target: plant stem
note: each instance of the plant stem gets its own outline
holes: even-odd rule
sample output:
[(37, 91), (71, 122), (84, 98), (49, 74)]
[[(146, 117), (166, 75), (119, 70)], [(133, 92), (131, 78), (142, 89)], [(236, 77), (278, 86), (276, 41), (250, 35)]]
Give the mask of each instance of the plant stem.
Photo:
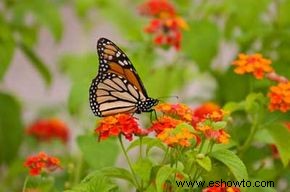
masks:
[(140, 138), (139, 142), (140, 140), (139, 145), (139, 155), (141, 159), (143, 159), (142, 150), (143, 150), (142, 146), (143, 142), (143, 138), (144, 137), (140, 136)]
[(129, 166), (132, 174), (136, 183), (137, 188), (139, 189), (138, 191), (142, 192), (143, 190), (139, 185), (138, 180), (136, 174), (133, 169), (132, 164), (125, 149), (124, 145), (122, 141), (121, 135), (119, 135), (119, 141), (121, 145), (121, 147), (126, 159)]
[(25, 192), (26, 191), (26, 187), (28, 182), (29, 176), (25, 176), (27, 177), (25, 178), (22, 190), (22, 192)]
[(242, 156), (245, 151), (249, 148), (251, 144), (256, 132), (258, 129), (258, 124), (255, 122), (252, 126), (251, 128), (249, 137), (248, 137), (243, 145), (240, 149), (239, 151), (239, 155)]
[(78, 184), (80, 182), (82, 167), (83, 163), (83, 159), (82, 156), (79, 156), (77, 159), (76, 169), (75, 170), (75, 174), (73, 180), (74, 185)]

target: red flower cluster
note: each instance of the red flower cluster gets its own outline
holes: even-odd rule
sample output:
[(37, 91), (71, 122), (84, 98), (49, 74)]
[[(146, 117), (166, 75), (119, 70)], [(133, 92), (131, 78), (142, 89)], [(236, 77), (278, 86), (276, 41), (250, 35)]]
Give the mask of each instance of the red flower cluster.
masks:
[(54, 118), (50, 119), (42, 119), (37, 121), (30, 126), (27, 130), (27, 134), (32, 136), (39, 140), (40, 141), (49, 141), (55, 139), (59, 139), (63, 141), (65, 143), (68, 141), (69, 137), (69, 130), (65, 123), (58, 119)]
[(187, 24), (181, 17), (177, 16), (174, 6), (166, 0), (149, 0), (140, 6), (140, 13), (147, 16), (153, 17), (149, 25), (145, 28), (145, 32), (149, 33), (154, 35), (154, 43), (158, 45), (165, 46), (174, 46), (177, 50), (180, 49), (181, 39), (182, 41), (182, 35), (181, 30), (187, 28)]
[(213, 187), (209, 187), (205, 189), (204, 188), (202, 192), (240, 192), (240, 189), (236, 187), (227, 187), (223, 185), (224, 186), (218, 186), (220, 187), (215, 186)]
[(190, 122), (192, 119), (192, 109), (189, 107), (183, 104), (177, 103), (179, 104), (172, 104), (162, 103), (164, 104), (160, 104), (155, 107), (156, 110), (168, 115), (172, 116), (181, 120), (184, 121)]
[[(192, 123), (195, 127), (196, 125), (196, 124), (202, 121), (203, 121), (211, 116), (215, 121), (222, 120), (218, 118), (218, 117), (222, 118), (221, 113), (222, 113), (221, 109), (217, 104), (211, 102), (205, 103), (198, 107), (193, 111)], [(220, 117), (219, 115), (220, 113)]]
[(129, 114), (116, 114), (118, 115), (110, 116), (106, 117), (101, 120), (98, 127), (96, 128), (95, 132), (99, 134), (100, 141), (106, 139), (110, 136), (117, 136), (121, 134), (123, 134), (127, 140), (131, 141), (133, 137), (133, 134), (138, 135), (146, 135), (149, 133), (145, 130), (142, 130), (138, 125), (133, 116)]
[(58, 158), (50, 156), (43, 152), (39, 152), (38, 155), (34, 156), (31, 156), (27, 158), (24, 164), (25, 167), (29, 168), (30, 172), (29, 170), (30, 175), (35, 176), (39, 175), (40, 173), (44, 171), (51, 172), (57, 169), (58, 168), (60, 168), (60, 161)]
[(279, 110), (283, 112), (286, 112), (290, 110), (290, 82), (285, 82), (287, 83), (280, 83), (276, 86), (274, 86), (270, 87), (270, 91), (268, 94), (268, 96), (270, 99), (269, 107), (270, 111)]

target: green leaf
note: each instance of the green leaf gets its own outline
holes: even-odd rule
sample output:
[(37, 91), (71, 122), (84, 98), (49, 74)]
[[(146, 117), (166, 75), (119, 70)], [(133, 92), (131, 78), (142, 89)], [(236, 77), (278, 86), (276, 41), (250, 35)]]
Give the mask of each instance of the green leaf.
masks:
[[(153, 147), (157, 147), (165, 151), (166, 149), (165, 145), (159, 140), (155, 138), (147, 137), (143, 137), (142, 140), (142, 145), (147, 145), (146, 153), (148, 154), (148, 153)], [(127, 151), (129, 151), (135, 148), (135, 147), (139, 147), (140, 145), (140, 138), (137, 139), (130, 143), (131, 144), (127, 147)]]
[(139, 159), (133, 166), (133, 168), (136, 173), (141, 179), (147, 183), (149, 182), (151, 171), (153, 164), (150, 160), (151, 159), (145, 158), (147, 159)]
[(163, 166), (158, 170), (156, 177), (156, 182), (157, 192), (163, 192), (163, 185), (165, 182), (176, 170), (167, 165)]
[(189, 30), (184, 32), (184, 36), (183, 40), (182, 45), (184, 51), (188, 56), (194, 60), (195, 60), (199, 67), (202, 71), (208, 70), (210, 67), (211, 62), (216, 55), (217, 53), (219, 41), (220, 33), (218, 27), (213, 23), (204, 20), (201, 20), (197, 21), (191, 21), (189, 24)]
[(86, 177), (80, 184), (78, 184), (71, 189), (63, 191), (66, 192), (92, 192), (103, 191), (105, 192), (114, 191), (118, 188), (116, 184), (112, 183), (112, 181), (107, 177), (106, 177), (99, 172), (94, 172), (92, 175), (91, 173), (89, 178)]
[(290, 133), (286, 127), (285, 125), (277, 123), (273, 123), (267, 126), (266, 127), (273, 139), (278, 149), (281, 159), (282, 162), (285, 167), (287, 166), (290, 160), (290, 147), (289, 149), (290, 143)]
[(231, 151), (229, 150), (217, 150), (219, 151), (215, 151), (209, 154), (211, 157), (221, 162), (226, 166), (227, 166), (233, 175), (235, 176), (236, 180), (246, 180), (248, 179), (248, 175), (246, 167), (239, 157)]
[(211, 171), (212, 168), (211, 159), (207, 156), (203, 158), (197, 158), (196, 161), (199, 165), (207, 171)]
[(31, 62), (31, 63), (39, 73), (47, 85), (50, 85), (52, 81), (52, 75), (51, 73), (45, 64), (39, 57), (30, 47), (23, 43), (20, 43), (18, 44), (20, 48), (25, 55)]
[(9, 163), (16, 157), (22, 140), (23, 134), (23, 124), (21, 116), (21, 109), (20, 105), (16, 99), (10, 95), (3, 93), (0, 92), (0, 147), (0, 163)]
[(137, 186), (134, 179), (132, 174), (127, 170), (123, 168), (111, 167), (107, 167), (100, 170), (100, 172), (104, 175), (108, 177), (111, 177), (125, 180), (132, 184), (132, 185)]
[(15, 45), (12, 34), (13, 34), (8, 25), (6, 25), (6, 24), (0, 14), (0, 43), (0, 81), (2, 80), (5, 74), (5, 73), (9, 66), (13, 57), (15, 46)]
[(231, 113), (239, 110), (243, 110), (244, 108), (244, 102), (238, 102), (240, 103), (236, 102), (227, 102), (224, 106), (223, 108), (224, 110), (229, 112)]
[(98, 142), (94, 136), (92, 135), (84, 135), (78, 137), (77, 142), (82, 153), (84, 157), (84, 159), (90, 166), (91, 167), (95, 169), (99, 169), (105, 167), (114, 165), (115, 162), (117, 158), (119, 151), (118, 145), (116, 144), (115, 140), (111, 139), (109, 139), (102, 141)]

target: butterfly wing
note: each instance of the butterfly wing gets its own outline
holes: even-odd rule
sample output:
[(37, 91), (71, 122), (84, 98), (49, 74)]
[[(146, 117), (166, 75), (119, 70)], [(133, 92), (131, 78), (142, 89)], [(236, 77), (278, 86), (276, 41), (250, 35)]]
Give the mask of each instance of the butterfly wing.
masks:
[(95, 115), (100, 116), (106, 116), (113, 115), (119, 113), (132, 113), (136, 112), (137, 108), (137, 103), (140, 104), (140, 102), (145, 101), (148, 96), (139, 76), (138, 75), (135, 69), (130, 61), (123, 51), (119, 48), (112, 42), (104, 38), (98, 40), (97, 48), (99, 57), (99, 63), (100, 63), (98, 75), (93, 81), (90, 88), (90, 105)]
[(99, 59), (100, 66), (99, 67), (99, 74), (108, 72), (116, 74), (121, 76), (125, 78), (140, 91), (147, 97), (148, 97), (146, 90), (140, 78), (131, 62), (124, 52), (117, 46), (111, 41), (105, 38), (100, 38), (97, 43), (97, 48)]

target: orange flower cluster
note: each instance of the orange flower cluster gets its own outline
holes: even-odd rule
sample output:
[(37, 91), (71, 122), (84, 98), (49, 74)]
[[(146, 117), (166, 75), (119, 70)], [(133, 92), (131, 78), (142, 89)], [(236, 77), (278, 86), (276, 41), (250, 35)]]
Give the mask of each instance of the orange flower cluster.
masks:
[(138, 135), (146, 135), (149, 133), (145, 130), (142, 130), (138, 125), (133, 116), (129, 114), (116, 114), (118, 115), (110, 116), (106, 117), (101, 120), (98, 127), (96, 128), (95, 132), (99, 134), (99, 139), (102, 140), (106, 139), (110, 136), (117, 136), (121, 134), (123, 134), (127, 140), (131, 141), (133, 138), (133, 134)]
[(234, 71), (238, 74), (252, 73), (255, 77), (257, 79), (261, 79), (264, 77), (264, 73), (269, 73), (273, 71), (273, 68), (269, 65), (271, 65), (271, 60), (266, 59), (260, 54), (247, 55), (245, 54), (239, 54), (239, 58), (233, 62), (233, 65), (236, 67)]
[(198, 107), (193, 111), (192, 124), (192, 125), (196, 126), (196, 124), (210, 117), (216, 120), (217, 121), (219, 116), (220, 120), (223, 118), (221, 109), (217, 104), (211, 102), (207, 102)]
[(31, 156), (27, 158), (24, 164), (25, 167), (29, 168), (29, 171), (30, 175), (35, 176), (39, 175), (40, 173), (44, 171), (51, 172), (57, 169), (58, 168), (60, 168), (60, 161), (58, 158), (50, 156), (43, 152), (39, 152), (38, 155), (34, 156)]
[[(150, 131), (154, 131), (159, 139), (170, 146), (174, 146), (179, 145), (185, 147), (190, 145), (189, 139), (190, 140), (194, 139), (198, 145), (199, 143), (199, 136), (196, 134), (201, 134), (205, 136), (205, 138), (213, 140), (218, 143), (228, 143), (230, 135), (222, 128), (217, 130), (210, 124), (216, 122), (223, 121), (225, 115), (225, 111), (221, 110), (219, 106), (213, 103), (206, 103), (194, 110), (183, 104), (164, 104), (160, 104), (155, 107), (156, 110), (162, 112), (164, 116), (155, 121), (149, 129)], [(195, 132), (177, 128), (178, 124), (179, 125), (183, 123), (190, 124), (195, 128)]]
[(207, 125), (199, 124), (198, 123), (197, 129), (204, 133), (205, 137), (209, 139), (211, 139), (218, 143), (227, 144), (229, 141), (230, 135), (222, 129), (215, 130), (211, 127)]
[(204, 188), (202, 192), (240, 192), (240, 189), (236, 187), (227, 187), (223, 185), (224, 186), (218, 186), (220, 187), (215, 186), (213, 187), (209, 187), (205, 189)]
[(65, 143), (68, 141), (69, 137), (69, 130), (66, 124), (60, 120), (56, 118), (52, 118), (50, 119), (42, 119), (37, 121), (30, 126), (27, 130), (27, 134), (32, 136), (39, 140), (40, 141), (50, 141), (54, 139), (59, 139)]
[(160, 104), (155, 107), (156, 110), (168, 115), (173, 116), (183, 121), (190, 122), (191, 122), (192, 118), (192, 109), (187, 106), (183, 104), (172, 104), (162, 103), (164, 104)]
[(152, 131), (156, 132), (157, 135), (164, 131), (166, 129), (172, 129), (176, 127), (178, 125), (182, 123), (182, 121), (180, 120), (178, 120), (168, 116), (164, 116), (160, 118), (157, 121), (153, 122), (151, 128), (150, 126), (149, 130)]
[(270, 97), (269, 109), (270, 111), (279, 110), (283, 112), (286, 112), (290, 110), (290, 82), (285, 82), (287, 83), (280, 83), (276, 86), (274, 86), (270, 87), (270, 91), (268, 94), (269, 99)]
[(173, 147), (175, 146), (188, 147), (193, 145), (194, 142), (194, 146), (195, 145), (199, 144), (199, 140), (197, 136), (192, 132), (194, 131), (189, 129), (191, 128), (181, 126), (174, 129), (168, 128), (164, 129), (161, 133), (157, 135), (157, 139), (158, 138), (163, 142), (169, 146)]
[(174, 46), (177, 50), (180, 49), (181, 39), (182, 41), (182, 35), (181, 31), (187, 28), (187, 24), (181, 17), (177, 16), (174, 6), (166, 0), (149, 0), (142, 4), (139, 9), (141, 14), (148, 16), (153, 17), (149, 25), (145, 28), (145, 32), (149, 33), (154, 35), (154, 43), (158, 45), (165, 46)]

